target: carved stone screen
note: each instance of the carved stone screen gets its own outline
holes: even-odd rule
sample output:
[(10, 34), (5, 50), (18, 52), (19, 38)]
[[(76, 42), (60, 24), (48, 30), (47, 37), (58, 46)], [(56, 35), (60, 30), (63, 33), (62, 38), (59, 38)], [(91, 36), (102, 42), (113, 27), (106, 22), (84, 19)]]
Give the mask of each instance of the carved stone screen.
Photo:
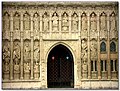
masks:
[[(118, 77), (119, 67), (118, 68), (119, 63), (118, 54), (119, 54), (118, 47), (118, 34), (119, 28), (118, 24), (119, 20), (118, 15), (119, 14), (118, 7), (118, 2), (77, 2), (2, 2), (2, 89), (44, 89), (56, 86), (49, 81), (55, 81), (61, 85), (57, 86), (61, 88), (66, 88), (67, 83), (71, 89), (118, 89), (118, 81), (119, 81)], [(62, 50), (58, 47), (60, 44), (63, 48)], [(54, 66), (51, 60), (55, 59)], [(64, 55), (63, 60), (59, 55)], [(54, 49), (55, 53), (51, 54)], [(72, 57), (71, 61), (67, 60)], [(67, 49), (70, 52), (66, 52)], [(57, 79), (55, 80), (49, 80), (51, 79)]]

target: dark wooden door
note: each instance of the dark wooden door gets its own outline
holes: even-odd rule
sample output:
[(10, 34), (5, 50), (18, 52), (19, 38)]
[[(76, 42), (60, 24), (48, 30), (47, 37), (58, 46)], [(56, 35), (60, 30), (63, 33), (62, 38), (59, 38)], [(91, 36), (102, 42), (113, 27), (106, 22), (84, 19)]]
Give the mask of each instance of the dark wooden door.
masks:
[[(73, 87), (73, 83), (74, 83), (73, 81), (74, 77), (73, 72), (74, 68), (73, 70), (73, 58), (71, 56), (69, 51), (65, 50), (60, 47), (59, 46), (57, 50), (56, 51), (58, 52), (59, 50), (59, 53), (54, 52), (51, 52), (51, 57), (50, 55), (48, 59), (47, 70), (47, 74), (48, 78), (47, 76), (48, 82), (48, 87), (52, 87), (54, 88), (61, 87), (59, 88)], [(52, 58), (54, 54), (54, 59), (52, 59)]]

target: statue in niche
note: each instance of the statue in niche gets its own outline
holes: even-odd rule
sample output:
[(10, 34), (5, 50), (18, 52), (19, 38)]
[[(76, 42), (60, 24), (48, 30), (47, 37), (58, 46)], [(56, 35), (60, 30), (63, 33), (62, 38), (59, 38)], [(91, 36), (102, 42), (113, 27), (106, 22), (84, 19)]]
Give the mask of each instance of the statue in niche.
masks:
[(17, 72), (19, 71), (19, 67), (20, 57), (20, 47), (18, 43), (19, 42), (15, 42), (13, 51), (13, 55), (14, 65), (14, 71), (18, 71)]
[(18, 14), (17, 13), (14, 17), (14, 30), (19, 30), (20, 28), (20, 19)]
[(5, 43), (4, 47), (3, 45), (3, 54), (4, 66), (4, 70), (3, 68), (4, 72), (9, 72), (10, 68), (9, 69), (10, 56), (10, 51), (8, 43)]
[(95, 32), (97, 30), (97, 26), (96, 17), (94, 13), (92, 13), (91, 18), (91, 24), (90, 22), (91, 26), (91, 32)]
[(68, 17), (66, 13), (63, 15), (62, 23), (63, 29), (63, 31), (67, 31), (68, 29)]
[(83, 61), (87, 61), (87, 52), (88, 48), (87, 50), (87, 44), (85, 40), (82, 40), (82, 59)]
[(38, 14), (37, 16), (36, 12), (33, 19), (34, 23), (34, 29), (37, 33), (38, 32), (39, 26)]
[(30, 71), (30, 63), (26, 62), (28, 63), (24, 63), (24, 72), (28, 73), (27, 72), (29, 73)]
[(34, 72), (39, 72), (39, 63), (35, 62), (34, 67)]
[(116, 25), (116, 21), (115, 14), (113, 13), (111, 14), (110, 23), (110, 27), (111, 25), (110, 32), (110, 36), (112, 37), (116, 37), (117, 35)]
[(6, 31), (10, 29), (10, 22), (8, 13), (6, 13), (4, 17), (4, 22), (3, 27), (4, 25), (4, 30)]
[(44, 31), (48, 31), (49, 25), (49, 20), (47, 15), (42, 16), (44, 17), (44, 21), (43, 19), (44, 25), (43, 24), (44, 27)]
[(84, 60), (82, 66), (83, 72), (86, 72), (87, 70), (87, 62), (85, 61)]
[(29, 30), (30, 28), (30, 19), (29, 15), (25, 13), (24, 16), (24, 28), (25, 30)]
[(27, 42), (26, 41), (24, 48), (24, 60), (27, 61), (28, 59), (29, 57), (30, 59), (30, 44)]
[(91, 44), (91, 48), (90, 49), (91, 53), (91, 57), (94, 58), (98, 57), (97, 56), (97, 46), (94, 40), (93, 42), (92, 40)]
[(34, 51), (34, 61), (37, 62), (39, 61), (39, 52), (40, 54), (39, 46), (39, 42), (37, 42), (39, 41), (35, 42)]
[(82, 35), (87, 36), (87, 18), (84, 12), (82, 15)]
[(100, 33), (101, 31), (101, 36), (105, 36), (104, 37), (108, 35), (106, 35), (107, 33), (107, 29), (106, 28), (107, 24), (106, 23), (106, 15), (103, 13), (101, 17), (101, 21), (100, 19), (101, 23), (100, 21), (101, 30)]
[(78, 18), (76, 14), (73, 16), (73, 23), (72, 21), (73, 30), (76, 31), (78, 30)]
[(58, 18), (57, 13), (54, 13), (52, 20), (53, 20), (52, 27), (53, 25), (53, 31), (58, 31)]

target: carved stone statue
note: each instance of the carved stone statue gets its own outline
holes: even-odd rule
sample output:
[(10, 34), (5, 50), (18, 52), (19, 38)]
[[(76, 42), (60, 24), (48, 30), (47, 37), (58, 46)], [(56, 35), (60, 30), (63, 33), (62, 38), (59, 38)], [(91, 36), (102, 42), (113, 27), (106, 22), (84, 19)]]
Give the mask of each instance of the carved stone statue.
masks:
[(91, 18), (91, 24), (90, 22), (91, 28), (91, 32), (93, 32), (97, 30), (97, 24), (96, 17), (94, 13), (92, 13)]
[(116, 25), (116, 21), (115, 14), (113, 12), (110, 19), (110, 37), (115, 38), (117, 35)]
[(13, 57), (15, 64), (19, 64), (20, 56), (20, 47), (17, 41), (16, 43), (14, 43), (13, 56)]
[(36, 62), (34, 65), (34, 72), (39, 72), (39, 63)]
[(4, 22), (3, 27), (4, 25), (4, 30), (6, 31), (10, 29), (10, 22), (8, 13), (6, 13), (4, 17)]
[(39, 42), (35, 42), (34, 51), (34, 61), (37, 62), (39, 61), (40, 50), (39, 49)]
[(85, 61), (83, 61), (82, 68), (83, 73), (84, 72), (87, 71), (87, 62)]
[(17, 72), (19, 71), (19, 67), (20, 57), (20, 47), (17, 41), (16, 43), (15, 41), (14, 45), (13, 54), (14, 66), (14, 71), (18, 71)]
[(52, 19), (53, 21), (52, 25), (53, 27), (53, 31), (58, 31), (58, 17), (56, 13), (55, 12)]
[(25, 12), (24, 17), (24, 28), (25, 30), (29, 30), (30, 28), (30, 19), (29, 14), (28, 16)]
[(43, 23), (44, 29), (43, 27), (44, 31), (48, 31), (49, 27), (49, 20), (47, 15), (44, 15), (43, 18)]
[(10, 68), (9, 70), (10, 57), (10, 51), (8, 43), (5, 43), (4, 47), (3, 45), (3, 57), (4, 63), (3, 61), (4, 65), (4, 70), (3, 68), (4, 72), (9, 72)]
[(90, 50), (91, 56), (93, 59), (93, 60), (96, 59), (97, 55), (97, 47), (95, 41), (92, 41), (91, 44)]
[(78, 18), (76, 14), (73, 16), (73, 20), (72, 24), (73, 28), (72, 27), (73, 31), (77, 31), (78, 29)]
[(87, 61), (87, 44), (84, 39), (83, 41), (82, 39), (82, 59), (83, 61)]
[(81, 35), (83, 36), (87, 36), (87, 18), (85, 14), (83, 12), (82, 17), (82, 28)]
[(28, 58), (30, 58), (30, 44), (27, 42), (25, 42), (24, 51), (24, 60), (27, 61), (28, 61)]
[(14, 30), (19, 30), (20, 28), (20, 18), (18, 14), (17, 13), (14, 17)]
[(63, 31), (67, 31), (68, 29), (68, 17), (66, 13), (63, 15), (62, 23), (63, 29)]
[(37, 33), (38, 32), (39, 26), (38, 14), (37, 16), (36, 12), (33, 19), (34, 23), (34, 29)]
[(29, 73), (30, 71), (30, 63), (24, 63), (24, 71), (25, 73)]

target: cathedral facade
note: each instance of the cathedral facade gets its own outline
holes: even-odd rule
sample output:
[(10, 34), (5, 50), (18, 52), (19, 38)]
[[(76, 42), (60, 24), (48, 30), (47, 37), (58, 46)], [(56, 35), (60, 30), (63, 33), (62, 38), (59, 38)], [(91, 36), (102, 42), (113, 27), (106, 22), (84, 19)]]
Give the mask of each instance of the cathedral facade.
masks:
[(119, 27), (118, 24), (119, 20), (118, 15), (118, 2), (3, 2), (2, 5), (2, 66), (2, 89), (39, 89), (54, 88), (59, 87), (63, 88), (70, 87), (68, 88), (89, 89), (107, 89), (105, 88), (114, 89), (118, 88), (118, 75), (119, 69), (118, 65), (119, 61), (118, 56), (118, 31)]

